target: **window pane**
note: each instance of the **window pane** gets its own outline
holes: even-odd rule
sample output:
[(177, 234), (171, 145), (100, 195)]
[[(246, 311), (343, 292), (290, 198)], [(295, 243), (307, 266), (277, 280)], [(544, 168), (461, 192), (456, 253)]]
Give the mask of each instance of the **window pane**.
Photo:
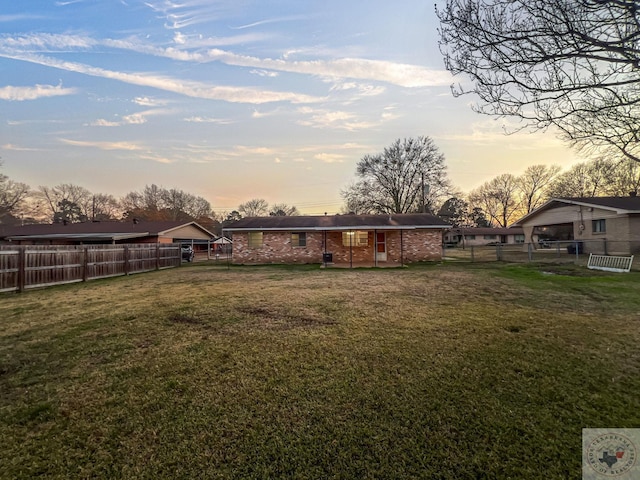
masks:
[(605, 233), (606, 231), (606, 220), (604, 219), (600, 219), (598, 220), (593, 220), (592, 223), (592, 229), (593, 233)]
[(257, 248), (262, 246), (263, 242), (263, 232), (249, 232), (248, 237), (248, 244), (249, 248)]
[(292, 247), (305, 247), (306, 245), (306, 232), (303, 232), (299, 233), (292, 233), (291, 236), (291, 243)]
[(361, 247), (368, 246), (368, 231), (352, 231), (350, 232), (342, 232), (342, 240), (343, 246), (349, 247), (350, 246), (357, 247)]

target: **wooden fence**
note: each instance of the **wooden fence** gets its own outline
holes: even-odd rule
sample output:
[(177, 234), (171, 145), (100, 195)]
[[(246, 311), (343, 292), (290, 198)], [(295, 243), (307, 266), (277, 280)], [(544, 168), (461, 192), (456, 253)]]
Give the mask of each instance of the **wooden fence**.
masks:
[(0, 245), (0, 292), (21, 291), (55, 285), (144, 272), (181, 266), (181, 251), (180, 244), (126, 244), (124, 245), (90, 245), (74, 246), (30, 245), (22, 246)]

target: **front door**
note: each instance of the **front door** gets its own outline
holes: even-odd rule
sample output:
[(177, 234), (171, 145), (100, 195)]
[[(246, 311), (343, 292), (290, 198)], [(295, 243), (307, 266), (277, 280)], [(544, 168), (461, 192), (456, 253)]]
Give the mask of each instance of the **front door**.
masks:
[(385, 232), (377, 232), (375, 238), (376, 236), (376, 261), (387, 261), (386, 240), (386, 236)]

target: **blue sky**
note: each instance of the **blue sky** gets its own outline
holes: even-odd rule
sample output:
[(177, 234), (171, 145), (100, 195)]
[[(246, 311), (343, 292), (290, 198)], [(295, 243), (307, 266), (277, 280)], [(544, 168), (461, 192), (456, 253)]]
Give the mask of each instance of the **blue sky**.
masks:
[(341, 1), (89, 0), (31, 1), (2, 3), (0, 10), (0, 124), (0, 152), (3, 174), (32, 186), (74, 183), (97, 193), (110, 193), (118, 197), (152, 183), (169, 188), (178, 188), (208, 199), (215, 211), (230, 211), (251, 197), (295, 205), (306, 214), (337, 213), (341, 206), (340, 190), (355, 179), (355, 164), (364, 155), (378, 152), (398, 138), (430, 136), (445, 155), (451, 181), (464, 192), (501, 173), (519, 173), (532, 163), (569, 165), (579, 159), (550, 133), (503, 135), (503, 121), (474, 114), (469, 107), (472, 98), (452, 98), (449, 86), (455, 81), (445, 69), (437, 44), (437, 22), (432, 1)]

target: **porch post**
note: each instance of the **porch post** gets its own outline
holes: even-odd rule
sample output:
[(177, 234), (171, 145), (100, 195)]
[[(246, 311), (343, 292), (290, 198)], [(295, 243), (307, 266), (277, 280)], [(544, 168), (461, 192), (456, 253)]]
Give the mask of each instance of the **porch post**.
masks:
[(350, 240), (350, 268), (353, 268), (353, 253), (352, 249), (353, 245), (353, 237), (354, 233), (353, 230), (350, 230), (350, 234), (351, 233), (349, 236)]
[(373, 251), (374, 257), (374, 266), (376, 267), (378, 266), (377, 261), (377, 243), (378, 245), (377, 238), (377, 231), (378, 230), (374, 229), (374, 249), (373, 247), (374, 253)]

